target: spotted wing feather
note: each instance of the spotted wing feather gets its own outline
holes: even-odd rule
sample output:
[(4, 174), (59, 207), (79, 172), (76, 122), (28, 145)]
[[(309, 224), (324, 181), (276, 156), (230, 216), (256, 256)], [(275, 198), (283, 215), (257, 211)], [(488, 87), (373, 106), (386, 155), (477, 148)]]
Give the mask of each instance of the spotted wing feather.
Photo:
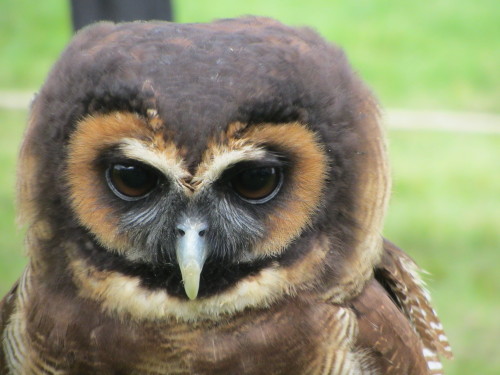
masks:
[(423, 344), (423, 353), (428, 365), (430, 374), (443, 374), (439, 355), (452, 359), (452, 353), (450, 345), (436, 312), (432, 307), (430, 296), (420, 275), (422, 271), (408, 255), (388, 240), (384, 240), (384, 252), (381, 264), (376, 271), (377, 280), (384, 286), (398, 306), (407, 317), (416, 333), (420, 336)]

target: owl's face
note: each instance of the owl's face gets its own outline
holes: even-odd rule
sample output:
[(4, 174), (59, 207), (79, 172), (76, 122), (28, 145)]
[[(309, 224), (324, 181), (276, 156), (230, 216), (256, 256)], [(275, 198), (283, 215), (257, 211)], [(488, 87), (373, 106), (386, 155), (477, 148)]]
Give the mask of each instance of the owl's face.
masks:
[(102, 250), (130, 265), (137, 267), (151, 285), (165, 288), (174, 295), (196, 298), (200, 287), (200, 297), (219, 292), (237, 280), (257, 271), (279, 257), (283, 250), (309, 226), (320, 201), (327, 171), (325, 154), (314, 133), (299, 123), (250, 125), (234, 123), (208, 143), (195, 167), (190, 169), (185, 160), (186, 152), (165, 135), (156, 112), (150, 118), (127, 112), (112, 112), (103, 115), (89, 116), (81, 121), (69, 144), (67, 173), (72, 207), (79, 222), (93, 234)]
[(341, 294), (355, 293), (369, 276), (380, 253), (380, 231), (388, 190), (384, 145), (376, 117), (376, 106), (369, 93), (351, 71), (342, 53), (308, 30), (289, 29), (272, 20), (250, 18), (203, 25), (178, 25), (162, 23), (99, 24), (80, 33), (64, 53), (35, 102), (21, 158), (21, 207), (37, 243), (32, 255), (48, 279), (68, 278), (82, 297), (96, 300), (109, 310), (131, 314), (139, 318), (173, 315), (184, 320), (267, 305), (285, 295), (304, 289), (328, 289)]

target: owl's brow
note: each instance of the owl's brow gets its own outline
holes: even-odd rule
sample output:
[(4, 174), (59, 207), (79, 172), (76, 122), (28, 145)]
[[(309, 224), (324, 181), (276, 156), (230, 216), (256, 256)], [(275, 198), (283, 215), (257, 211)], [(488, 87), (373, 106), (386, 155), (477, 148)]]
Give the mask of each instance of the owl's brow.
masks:
[(251, 144), (241, 144), (239, 148), (235, 147), (227, 148), (220, 145), (211, 149), (208, 156), (202, 162), (198, 167), (194, 176), (189, 173), (182, 158), (175, 145), (171, 144), (165, 149), (160, 149), (152, 146), (137, 139), (131, 138), (125, 138), (120, 141), (118, 148), (124, 157), (146, 164), (156, 169), (166, 176), (175, 181), (186, 191), (193, 192), (213, 183), (218, 180), (227, 169), (241, 162), (248, 161), (255, 161), (264, 160), (269, 153), (266, 149), (260, 146)]
[(203, 185), (211, 184), (219, 179), (226, 170), (232, 166), (242, 161), (261, 160), (267, 155), (267, 151), (265, 149), (251, 145), (246, 145), (238, 149), (232, 149), (218, 148), (208, 157), (199, 166), (191, 182), (199, 189)]
[(139, 161), (153, 167), (173, 180), (180, 183), (191, 178), (191, 175), (184, 166), (183, 161), (179, 156), (177, 149), (174, 145), (170, 145), (168, 149), (161, 150), (150, 146), (136, 139), (128, 138), (123, 138), (119, 144), (119, 149), (124, 156), (133, 160)]

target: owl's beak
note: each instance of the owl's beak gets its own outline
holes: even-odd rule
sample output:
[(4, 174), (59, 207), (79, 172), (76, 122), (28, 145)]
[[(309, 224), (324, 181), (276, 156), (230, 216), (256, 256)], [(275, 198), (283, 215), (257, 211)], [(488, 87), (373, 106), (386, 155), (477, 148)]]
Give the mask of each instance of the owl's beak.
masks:
[(186, 218), (177, 226), (177, 237), (176, 256), (181, 271), (185, 292), (189, 299), (194, 300), (198, 294), (200, 281), (200, 277), (206, 257), (206, 241), (205, 236), (208, 226), (203, 222), (198, 219)]

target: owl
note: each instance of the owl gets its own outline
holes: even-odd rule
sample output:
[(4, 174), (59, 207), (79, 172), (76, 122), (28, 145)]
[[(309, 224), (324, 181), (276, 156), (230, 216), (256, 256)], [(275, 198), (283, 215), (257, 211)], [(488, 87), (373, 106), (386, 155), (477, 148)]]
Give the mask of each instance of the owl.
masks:
[(27, 226), (26, 243), (29, 262), (23, 274), (0, 304), (0, 368), (2, 374), (298, 375), (385, 374), (442, 374), (440, 355), (451, 357), (450, 346), (419, 275), (419, 268), (402, 250), (380, 236), (390, 188), (387, 155), (375, 98), (350, 67), (344, 53), (307, 28), (292, 28), (268, 18), (247, 17), (204, 24), (142, 23), (98, 23), (79, 32), (60, 57), (34, 101), (20, 156), (18, 182), (20, 220)]

